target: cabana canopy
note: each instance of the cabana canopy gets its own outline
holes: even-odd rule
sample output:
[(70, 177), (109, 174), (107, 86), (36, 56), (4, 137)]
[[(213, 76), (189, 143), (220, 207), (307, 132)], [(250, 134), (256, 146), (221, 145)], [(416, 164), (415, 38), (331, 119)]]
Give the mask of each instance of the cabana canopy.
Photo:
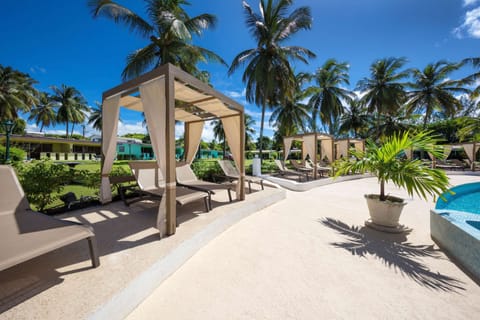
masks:
[(165, 193), (160, 203), (157, 218), (157, 227), (160, 232), (160, 236), (174, 234), (176, 227), (176, 183), (175, 170), (176, 166), (175, 155), (175, 121), (185, 122), (185, 160), (191, 164), (200, 143), (204, 122), (213, 119), (221, 119), (227, 140), (237, 167), (240, 173), (240, 180), (237, 186), (237, 199), (244, 200), (245, 196), (244, 183), (245, 170), (244, 165), (244, 109), (240, 104), (218, 92), (206, 84), (171, 64), (165, 64), (137, 78), (122, 84), (103, 93), (102, 114), (102, 180), (100, 194), (100, 199), (103, 204), (112, 200), (109, 176), (115, 156), (120, 105), (128, 109), (144, 112), (151, 141), (161, 175), (161, 179), (165, 184)]
[[(334, 162), (334, 140), (333, 136), (327, 134), (321, 133), (307, 133), (288, 137), (284, 137), (283, 141), (284, 143), (284, 160), (287, 160), (293, 141), (302, 141), (302, 159), (306, 159), (307, 155), (313, 160), (315, 167), (317, 164), (317, 157), (318, 151), (317, 142), (320, 141), (320, 148), (322, 159), (326, 157), (330, 162)], [(318, 178), (317, 177), (317, 170), (314, 170), (314, 179)]]
[[(284, 160), (287, 160), (293, 141), (302, 141), (302, 159), (304, 160), (309, 155), (316, 167), (318, 161), (316, 155), (318, 155), (318, 141), (320, 141), (320, 149), (321, 159), (325, 158), (329, 161), (332, 162), (343, 157), (348, 158), (350, 146), (353, 144), (356, 150), (364, 150), (365, 146), (365, 143), (363, 139), (339, 139), (335, 140), (333, 136), (323, 133), (306, 133), (283, 138), (284, 146)], [(314, 178), (317, 179), (317, 173), (314, 169)]]

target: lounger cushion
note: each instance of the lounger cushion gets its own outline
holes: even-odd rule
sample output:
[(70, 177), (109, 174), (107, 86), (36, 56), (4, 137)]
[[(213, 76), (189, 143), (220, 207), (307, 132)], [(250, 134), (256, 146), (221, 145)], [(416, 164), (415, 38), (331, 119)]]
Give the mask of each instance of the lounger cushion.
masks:
[(72, 222), (60, 220), (43, 214), (31, 211), (21, 211), (0, 215), (0, 271), (17, 264), (69, 244), (89, 237), (94, 236), (92, 228)]

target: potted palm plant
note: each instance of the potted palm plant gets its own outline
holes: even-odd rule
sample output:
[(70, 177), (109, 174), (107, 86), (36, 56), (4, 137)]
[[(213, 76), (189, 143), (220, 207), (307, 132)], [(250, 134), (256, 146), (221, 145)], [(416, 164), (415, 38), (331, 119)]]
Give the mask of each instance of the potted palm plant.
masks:
[(406, 159), (402, 156), (405, 150), (413, 149), (425, 151), (440, 159), (444, 156), (436, 145), (439, 140), (428, 132), (422, 132), (414, 134), (408, 131), (385, 138), (383, 143), (377, 145), (373, 140), (367, 140), (365, 151), (359, 151), (351, 150), (351, 154), (356, 159), (343, 159), (336, 163), (336, 177), (351, 173), (369, 173), (377, 177), (380, 187), (380, 194), (366, 194), (365, 196), (370, 213), (371, 221), (374, 225), (395, 229), (399, 227), (398, 221), (402, 210), (406, 203), (403, 199), (385, 194), (385, 183), (391, 182), (398, 187), (405, 189), (410, 196), (414, 194), (426, 200), (428, 195), (440, 195), (448, 189), (449, 181), (444, 171), (437, 169), (433, 169), (420, 160)]

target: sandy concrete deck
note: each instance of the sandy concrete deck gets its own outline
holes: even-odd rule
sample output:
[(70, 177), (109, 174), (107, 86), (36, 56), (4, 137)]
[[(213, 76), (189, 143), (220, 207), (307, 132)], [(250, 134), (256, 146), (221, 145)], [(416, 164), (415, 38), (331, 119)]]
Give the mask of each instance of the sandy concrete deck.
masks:
[(204, 212), (203, 202), (192, 203), (177, 209), (179, 226), (176, 235), (159, 240), (159, 235), (155, 225), (158, 202), (139, 202), (127, 207), (121, 201), (106, 206), (81, 210), (65, 214), (63, 218), (92, 225), (95, 231), (99, 249), (101, 266), (92, 270), (86, 241), (81, 241), (54, 251), (0, 272), (0, 319), (121, 319), (143, 300), (166, 278), (203, 246), (239, 220), (285, 198), (285, 190), (267, 187), (261, 192), (256, 184), (255, 191), (246, 195), (246, 201), (229, 203), (226, 191), (219, 192), (213, 198), (213, 210), (208, 213)]
[[(378, 184), (374, 177), (319, 187), (303, 193), (287, 192), (287, 199), (246, 218), (209, 243), (161, 285), (130, 315), (129, 319), (346, 319), (477, 319), (480, 315), (480, 287), (441, 252), (430, 239), (429, 210), (435, 203), (410, 198), (401, 218), (402, 223), (414, 230), (406, 235), (387, 235), (362, 226), (368, 215), (363, 193), (378, 193)], [(450, 177), (453, 185), (480, 180), (478, 176), (456, 176)], [(405, 192), (388, 185), (388, 191), (392, 194), (408, 198)]]

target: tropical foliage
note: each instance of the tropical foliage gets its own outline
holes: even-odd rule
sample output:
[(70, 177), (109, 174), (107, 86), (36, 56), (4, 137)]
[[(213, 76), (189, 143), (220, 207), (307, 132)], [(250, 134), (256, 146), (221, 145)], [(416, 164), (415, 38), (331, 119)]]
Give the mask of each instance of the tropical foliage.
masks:
[(409, 160), (402, 157), (405, 151), (410, 149), (421, 150), (430, 153), (438, 159), (443, 159), (443, 152), (435, 146), (439, 139), (426, 131), (415, 134), (405, 130), (403, 133), (396, 133), (386, 138), (379, 144), (370, 139), (367, 140), (365, 151), (351, 150), (351, 153), (357, 160), (345, 159), (336, 163), (336, 176), (352, 173), (364, 173), (369, 172), (378, 178), (380, 186), (380, 201), (384, 201), (388, 198), (385, 194), (385, 184), (390, 181), (396, 186), (405, 189), (410, 196), (415, 194), (424, 199), (427, 199), (427, 195), (440, 195), (448, 189), (449, 183), (445, 171), (431, 168), (420, 160)]
[(317, 85), (307, 89), (311, 95), (309, 101), (309, 105), (312, 110), (311, 125), (313, 133), (317, 131), (317, 117), (319, 116), (322, 123), (330, 127), (344, 112), (344, 103), (351, 104), (353, 94), (342, 86), (349, 85), (348, 63), (344, 62), (338, 62), (334, 59), (328, 59), (312, 76)]
[[(309, 7), (301, 7), (291, 10), (293, 0), (260, 0), (258, 14), (253, 10), (248, 3), (243, 2), (247, 27), (256, 43), (256, 47), (242, 51), (234, 58), (229, 70), (229, 74), (234, 73), (240, 66), (245, 66), (242, 80), (246, 85), (246, 98), (248, 102), (253, 103), (261, 107), (260, 141), (262, 142), (266, 109), (274, 106), (283, 104), (288, 99), (292, 100), (296, 89), (294, 72), (289, 61), (299, 61), (307, 63), (309, 58), (314, 57), (314, 53), (304, 47), (284, 45), (291, 37), (300, 31), (310, 29), (312, 22), (311, 13)], [(258, 149), (262, 152), (263, 146), (261, 142)]]
[(452, 115), (462, 107), (460, 100), (455, 97), (455, 94), (468, 93), (470, 91), (460, 86), (460, 82), (455, 80), (449, 79), (450, 74), (459, 69), (462, 64), (455, 64), (444, 61), (440, 61), (433, 64), (429, 64), (422, 70), (416, 69), (412, 69), (412, 75), (414, 82), (407, 85), (412, 89), (408, 92), (408, 100), (406, 104), (408, 114), (417, 111), (424, 113), (423, 127), (424, 129), (435, 111), (441, 111), (448, 115)]
[(205, 30), (215, 26), (216, 16), (206, 13), (192, 17), (185, 11), (184, 7), (190, 4), (185, 0), (145, 0), (146, 19), (128, 8), (110, 0), (91, 0), (89, 4), (94, 17), (104, 16), (118, 23), (124, 24), (132, 31), (137, 33), (149, 42), (146, 46), (131, 53), (127, 57), (127, 64), (122, 73), (123, 80), (131, 79), (163, 64), (170, 63), (203, 80), (208, 83), (209, 77), (208, 72), (198, 69), (198, 62), (217, 62), (225, 64), (222, 58), (210, 50), (193, 44), (193, 37), (202, 35)]
[(58, 107), (57, 116), (57, 123), (65, 123), (66, 127), (66, 139), (69, 135), (69, 124), (72, 123), (72, 129), (71, 136), (73, 133), (73, 128), (74, 124), (78, 123), (82, 123), (85, 119), (86, 115), (85, 114), (90, 108), (86, 105), (86, 101), (83, 97), (78, 90), (73, 87), (62, 84), (60, 87), (52, 86), (51, 89), (53, 91), (52, 100), (56, 103)]
[(9, 120), (7, 119), (14, 120), (18, 118), (18, 111), (29, 111), (37, 102), (37, 91), (33, 86), (36, 82), (29, 75), (13, 69), (13, 68), (0, 65), (0, 121)]
[(38, 98), (38, 102), (34, 108), (30, 111), (30, 115), (27, 119), (31, 121), (35, 121), (36, 125), (40, 125), (40, 132), (42, 132), (44, 127), (48, 127), (55, 124), (57, 119), (55, 108), (56, 108), (56, 104), (51, 98), (48, 93), (41, 92)]

